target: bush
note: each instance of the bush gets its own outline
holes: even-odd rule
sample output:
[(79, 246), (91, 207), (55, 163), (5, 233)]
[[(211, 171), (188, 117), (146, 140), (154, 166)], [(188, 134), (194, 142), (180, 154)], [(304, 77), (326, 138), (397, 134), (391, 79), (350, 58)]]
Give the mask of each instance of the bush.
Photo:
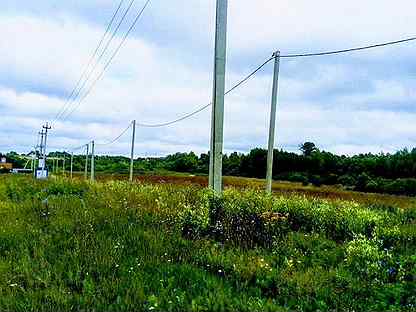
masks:
[(377, 241), (368, 239), (362, 235), (358, 235), (355, 239), (348, 243), (346, 247), (346, 255), (345, 262), (347, 266), (352, 272), (358, 276), (364, 277), (369, 281), (380, 277), (381, 269), (382, 269), (381, 262), (385, 255), (379, 250), (379, 246)]
[(359, 191), (366, 191), (366, 188), (371, 179), (366, 173), (362, 173), (357, 177), (357, 181), (355, 187), (356, 190)]
[(322, 185), (322, 180), (320, 176), (318, 175), (313, 175), (309, 178), (309, 182), (313, 185), (317, 187), (323, 186)]
[(343, 175), (338, 178), (338, 183), (343, 185), (346, 186), (355, 186), (357, 184), (357, 180), (354, 176), (346, 174), (347, 175)]
[(307, 176), (302, 173), (291, 173), (287, 175), (286, 179), (291, 182), (296, 182), (304, 184), (309, 182)]

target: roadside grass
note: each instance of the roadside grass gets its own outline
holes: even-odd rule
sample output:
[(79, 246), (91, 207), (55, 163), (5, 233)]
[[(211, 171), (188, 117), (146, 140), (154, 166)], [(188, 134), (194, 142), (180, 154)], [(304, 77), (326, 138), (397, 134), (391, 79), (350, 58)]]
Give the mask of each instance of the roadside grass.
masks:
[[(401, 198), (370, 195), (364, 200), (361, 194), (347, 201), (333, 196), (326, 198), (296, 191), (278, 191), (272, 196), (265, 194), (254, 184), (227, 188), (222, 197), (217, 197), (196, 183), (172, 183), (171, 178), (133, 183), (106, 180), (94, 184), (77, 179), (73, 181), (57, 178), (39, 182), (28, 177), (0, 176), (0, 311), (294, 311), (413, 311), (416, 307), (416, 207)], [(297, 189), (294, 185), (277, 184), (274, 188)], [(230, 184), (239, 182), (227, 178)]]

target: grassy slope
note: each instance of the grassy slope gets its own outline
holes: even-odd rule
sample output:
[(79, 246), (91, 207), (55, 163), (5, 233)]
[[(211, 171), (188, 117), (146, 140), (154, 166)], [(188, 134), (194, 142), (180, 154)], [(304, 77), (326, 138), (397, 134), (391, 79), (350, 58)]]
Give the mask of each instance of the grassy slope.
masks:
[(158, 185), (111, 182), (92, 184), (62, 180), (36, 182), (24, 177), (3, 176), (0, 180), (0, 311), (104, 310), (219, 311), (341, 310), (345, 311), (410, 310), (416, 307), (415, 207), (409, 204), (406, 209), (394, 207), (394, 201), (383, 204), (381, 199), (370, 207), (363, 203), (321, 199), (289, 194), (272, 198), (258, 191), (228, 189), (223, 198), (216, 198), (200, 187), (165, 184)]

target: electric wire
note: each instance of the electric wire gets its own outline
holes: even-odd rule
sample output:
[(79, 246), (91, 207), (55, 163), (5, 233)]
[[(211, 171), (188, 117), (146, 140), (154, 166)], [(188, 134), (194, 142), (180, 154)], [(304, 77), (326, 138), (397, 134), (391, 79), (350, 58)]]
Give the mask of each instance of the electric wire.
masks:
[[(185, 115), (177, 119), (168, 122), (156, 124), (137, 123), (138, 127), (153, 128), (157, 128), (164, 127), (180, 122), (189, 118), (201, 112), (206, 109), (212, 105), (212, 101), (211, 103), (205, 105), (192, 112)], [(224, 93), (224, 95), (227, 95), (231, 93), (238, 88), (244, 84), (257, 73), (272, 60), (275, 58), (272, 56), (254, 70), (244, 78), (237, 83)]]
[(66, 121), (79, 107), (92, 91), (98, 82), (103, 76), (110, 65), (119, 52), (122, 47), (126, 41), (128, 37), (136, 25), (139, 20), (142, 16), (145, 10), (149, 4), (151, 0), (147, 0), (143, 7), (142, 8), (136, 16), (133, 22), (128, 30), (125, 34), (120, 43), (111, 56), (103, 68), (101, 72), (92, 83), (90, 87), (89, 88), (79, 100), (77, 104), (63, 119), (63, 121)]
[(342, 54), (359, 51), (371, 49), (388, 46), (391, 45), (395, 45), (412, 41), (416, 41), (416, 37), (412, 37), (408, 38), (399, 40), (386, 42), (384, 43), (376, 44), (360, 47), (338, 50), (319, 52), (312, 53), (290, 54), (289, 54), (277, 56), (274, 57), (287, 58), (291, 58), (310, 57), (321, 56), (337, 54)]
[[(369, 45), (365, 46), (346, 49), (329, 51), (312, 53), (292, 54), (280, 55), (274, 54), (255, 70), (225, 93), (227, 95), (242, 85), (247, 81), (259, 71), (272, 60), (276, 58), (292, 58), (309, 57), (329, 55), (349, 53), (359, 51), (371, 49), (404, 43), (416, 40), (416, 37), (411, 37), (409, 38), (377, 44)], [(142, 127), (153, 128), (157, 128), (164, 127), (180, 122), (189, 118), (201, 112), (206, 109), (212, 105), (212, 103), (203, 106), (192, 112), (172, 121), (156, 124), (137, 123), (138, 126)]]
[(110, 38), (107, 42), (104, 48), (93, 67), (77, 92), (74, 97), (74, 101), (76, 101), (80, 96), (84, 90), (90, 80), (108, 49), (118, 32), (127, 15), (135, 1), (136, 0), (131, 0), (116, 28), (114, 30)]
[(70, 151), (77, 151), (82, 149), (90, 144), (92, 142), (88, 142), (88, 143), (82, 145), (78, 147), (70, 149)]
[(131, 127), (133, 123), (134, 122), (131, 122), (126, 129), (121, 132), (117, 137), (110, 141), (105, 143), (95, 143), (96, 146), (106, 146), (111, 145), (118, 141)]
[(69, 105), (76, 91), (80, 85), (88, 71), (99, 51), (105, 39), (110, 31), (113, 24), (117, 15), (121, 8), (125, 0), (121, 0), (109, 23), (108, 24), (106, 29), (99, 42), (92, 55), (82, 73), (74, 88), (68, 97), (66, 101), (66, 102), (61, 109), (57, 114), (55, 117), (55, 121), (59, 119), (62, 114), (67, 110), (67, 105)]

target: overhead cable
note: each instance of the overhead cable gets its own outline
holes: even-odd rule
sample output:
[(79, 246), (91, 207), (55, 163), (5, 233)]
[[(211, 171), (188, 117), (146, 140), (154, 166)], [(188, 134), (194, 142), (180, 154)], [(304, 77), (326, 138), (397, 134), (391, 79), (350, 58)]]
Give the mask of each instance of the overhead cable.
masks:
[[(276, 54), (274, 54), (255, 70), (235, 85), (224, 94), (227, 95), (242, 85), (247, 81), (259, 71), (272, 60), (277, 57), (282, 58), (291, 58), (308, 57), (330, 55), (347, 53), (365, 50), (371, 49), (404, 43), (416, 40), (416, 37), (412, 37), (404, 39), (377, 44), (365, 46), (346, 49), (321, 52), (313, 53), (289, 54), (276, 56)], [(203, 106), (194, 111), (183, 116), (179, 118), (168, 122), (156, 124), (137, 123), (138, 126), (143, 127), (154, 128), (165, 127), (182, 121), (194, 116), (195, 115), (211, 106), (212, 102), (208, 104)]]
[(59, 119), (63, 113), (67, 110), (67, 107), (70, 103), (76, 91), (77, 91), (81, 84), (88, 71), (99, 51), (105, 39), (110, 31), (113, 24), (117, 15), (121, 8), (125, 0), (121, 0), (110, 21), (108, 24), (106, 29), (99, 42), (87, 64), (74, 88), (68, 97), (66, 101), (66, 102), (61, 109), (57, 114), (55, 117), (55, 121)]
[(310, 53), (292, 54), (280, 55), (280, 58), (291, 58), (308, 57), (321, 56), (337, 54), (341, 54), (359, 51), (371, 49), (388, 46), (391, 45), (395, 45), (412, 41), (416, 40), (416, 37), (412, 37), (404, 39), (377, 44), (360, 47), (350, 48), (349, 49), (337, 50), (321, 52)]
[[(137, 122), (138, 127), (157, 128), (164, 127), (180, 122), (189, 118), (199, 113), (206, 109), (212, 105), (212, 101), (211, 103), (205, 105), (192, 112), (185, 115), (177, 119), (168, 122), (156, 124), (149, 124)], [(227, 95), (229, 94), (244, 84), (258, 72), (274, 58), (272, 57), (271, 57), (263, 63), (248, 75), (233, 86), (227, 91), (223, 94)]]
[(132, 24), (120, 42), (120, 43), (111, 56), (103, 68), (101, 72), (92, 83), (90, 87), (80, 99), (77, 104), (63, 119), (63, 121), (66, 121), (79, 107), (82, 103), (89, 95), (92, 91), (95, 86), (102, 77), (112, 62), (114, 58), (115, 58), (126, 41), (128, 37), (143, 14), (146, 8), (149, 4), (151, 0), (147, 0), (143, 7), (142, 8), (136, 16)]
[(126, 129), (121, 132), (117, 137), (110, 141), (105, 143), (95, 143), (96, 146), (107, 146), (112, 144), (116, 142), (131, 128), (132, 124), (132, 122), (131, 122)]

